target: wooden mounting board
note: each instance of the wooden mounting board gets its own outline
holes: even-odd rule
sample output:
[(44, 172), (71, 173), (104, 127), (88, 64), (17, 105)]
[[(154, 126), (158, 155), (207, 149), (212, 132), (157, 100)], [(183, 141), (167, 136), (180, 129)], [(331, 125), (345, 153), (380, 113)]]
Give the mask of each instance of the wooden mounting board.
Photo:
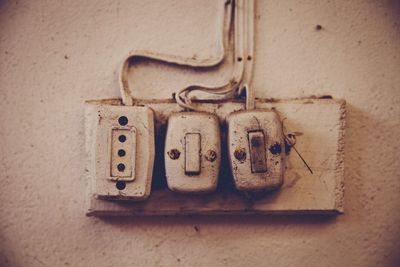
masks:
[[(156, 100), (143, 102), (138, 104), (150, 106), (155, 112), (156, 138), (156, 155), (151, 196), (148, 200), (141, 202), (119, 201), (113, 201), (98, 199), (88, 189), (87, 200), (87, 215), (101, 216), (122, 215), (134, 215), (223, 214), (339, 214), (344, 212), (343, 202), (344, 198), (344, 138), (345, 116), (345, 100), (311, 98), (275, 101), (258, 99), (256, 103), (257, 108), (276, 108), (284, 124), (285, 132), (296, 132), (300, 134), (297, 138), (296, 148), (301, 154), (313, 171), (312, 175), (300, 158), (292, 149), (288, 156), (284, 184), (280, 190), (266, 193), (250, 194), (244, 194), (235, 190), (232, 184), (232, 179), (227, 161), (223, 156), (220, 177), (217, 191), (211, 194), (203, 195), (184, 195), (171, 192), (167, 189), (164, 175), (163, 152), (166, 126), (169, 114), (181, 111), (180, 107), (173, 102)], [(222, 141), (225, 142), (225, 117), (231, 112), (244, 109), (243, 101), (231, 102), (197, 103), (202, 110), (216, 113), (220, 117), (221, 125)], [(121, 105), (121, 101), (117, 99), (88, 101), (86, 105)], [(87, 147), (92, 140), (91, 131), (87, 129)], [(223, 155), (226, 155), (226, 151), (223, 143)], [(87, 149), (89, 160), (92, 153)], [(88, 180), (92, 172), (89, 167)]]

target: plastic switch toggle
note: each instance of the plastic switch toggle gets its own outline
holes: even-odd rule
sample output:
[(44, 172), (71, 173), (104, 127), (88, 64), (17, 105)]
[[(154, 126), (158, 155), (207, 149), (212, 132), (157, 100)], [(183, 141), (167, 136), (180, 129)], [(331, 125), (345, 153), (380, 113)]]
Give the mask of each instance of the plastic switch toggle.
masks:
[(255, 131), (253, 132), (249, 132), (248, 134), (250, 153), (251, 165), (251, 169), (252, 173), (262, 173), (267, 171), (266, 160), (266, 155), (264, 134), (263, 131)]
[(199, 133), (187, 133), (185, 136), (185, 173), (191, 175), (195, 175), (200, 173), (200, 167), (201, 161), (200, 157), (201, 149), (201, 137)]

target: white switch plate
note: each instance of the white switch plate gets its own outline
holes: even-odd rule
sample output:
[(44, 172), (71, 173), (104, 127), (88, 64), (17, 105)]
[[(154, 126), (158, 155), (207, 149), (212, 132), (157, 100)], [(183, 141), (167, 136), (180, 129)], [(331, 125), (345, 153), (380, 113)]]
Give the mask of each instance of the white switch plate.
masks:
[(241, 111), (232, 113), (227, 117), (228, 129), (228, 146), (230, 162), (235, 185), (238, 190), (245, 191), (257, 191), (275, 189), (281, 186), (283, 181), (285, 166), (285, 147), (282, 127), (282, 123), (277, 112), (270, 110), (259, 109), (255, 110)]
[(111, 199), (134, 200), (144, 200), (150, 195), (154, 160), (154, 120), (153, 111), (147, 107), (118, 106), (112, 105), (100, 105), (88, 102), (86, 110), (86, 117), (88, 140), (88, 149), (87, 149), (89, 164), (88, 170), (91, 178), (90, 194), (98, 198)]
[(201, 112), (181, 112), (174, 113), (169, 116), (165, 145), (165, 153), (164, 153), (166, 177), (168, 186), (172, 191), (184, 193), (205, 193), (214, 191), (217, 186), (221, 154), (220, 135), (220, 128), (218, 118), (215, 114)]

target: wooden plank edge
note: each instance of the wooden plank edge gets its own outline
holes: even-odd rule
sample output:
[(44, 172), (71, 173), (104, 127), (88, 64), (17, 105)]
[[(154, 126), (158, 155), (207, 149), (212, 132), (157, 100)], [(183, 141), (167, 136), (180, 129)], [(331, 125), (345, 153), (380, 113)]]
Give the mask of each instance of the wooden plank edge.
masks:
[(340, 105), (340, 117), (339, 119), (340, 123), (338, 141), (338, 148), (336, 158), (335, 178), (336, 182), (335, 191), (335, 208), (339, 213), (344, 213), (344, 190), (345, 186), (344, 181), (345, 174), (344, 172), (345, 168), (344, 164), (345, 150), (345, 137), (346, 115), (346, 102), (343, 100), (341, 100)]

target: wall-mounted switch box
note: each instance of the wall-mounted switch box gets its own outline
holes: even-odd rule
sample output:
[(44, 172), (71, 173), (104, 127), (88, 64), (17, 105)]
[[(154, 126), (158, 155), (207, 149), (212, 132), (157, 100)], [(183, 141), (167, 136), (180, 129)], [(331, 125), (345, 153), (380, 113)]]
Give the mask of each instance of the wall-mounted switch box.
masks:
[(92, 142), (94, 154), (92, 157), (93, 180), (92, 189), (94, 194), (100, 198), (138, 200), (146, 199), (150, 195), (154, 157), (154, 119), (152, 110), (147, 107), (125, 106), (99, 105), (93, 107), (89, 115), (92, 119), (94, 133)]
[(165, 163), (166, 177), (168, 186), (172, 191), (186, 193), (200, 193), (211, 192), (215, 190), (217, 186), (221, 155), (219, 120), (214, 114), (202, 112), (180, 112), (171, 114), (168, 121), (168, 126), (165, 145)]
[[(344, 100), (322, 99), (285, 100), (274, 102), (263, 99), (256, 101), (257, 109), (245, 111), (246, 106), (245, 102), (196, 103), (204, 113), (196, 112), (180, 113), (181, 109), (174, 102), (147, 101), (142, 103), (150, 108), (122, 106), (120, 99), (113, 99), (88, 101), (85, 108), (86, 118), (86, 143), (88, 180), (91, 187), (87, 195), (87, 214), (97, 216), (121, 216), (205, 214), (311, 214), (338, 214), (343, 212), (344, 188), (344, 150), (345, 104)], [(130, 127), (132, 136), (136, 135), (135, 167), (133, 181), (124, 181), (129, 194), (137, 197), (135, 190), (142, 192), (150, 189), (151, 170), (150, 166), (151, 152), (147, 154), (142, 150), (153, 150), (151, 111), (154, 111), (154, 119), (157, 142), (160, 146), (156, 151), (166, 151), (157, 155), (157, 164), (153, 179), (157, 184), (152, 188), (151, 196), (145, 201), (114, 201), (114, 197), (99, 197), (98, 193), (104, 194), (119, 195), (116, 185), (117, 181), (111, 176), (111, 164), (102, 159), (106, 167), (102, 175), (97, 175), (100, 162), (96, 162), (95, 152), (107, 157), (106, 151), (108, 141), (95, 140), (101, 128), (110, 134), (113, 129), (123, 129), (118, 121), (119, 117), (126, 116), (129, 122), (126, 126)], [(296, 148), (302, 155), (313, 172), (309, 170), (293, 149), (285, 151), (283, 144), (282, 122), (280, 118), (284, 118), (285, 132), (301, 132), (296, 141)], [(206, 194), (181, 194), (170, 191), (189, 192), (201, 188), (213, 189), (216, 184), (217, 161), (221, 161), (220, 181), (214, 193)], [(233, 186), (250, 191), (254, 184), (259, 185), (257, 189), (278, 187), (284, 181), (278, 192), (258, 192), (254, 194), (240, 194)], [(218, 153), (207, 152), (211, 143), (217, 144), (221, 140), (223, 149), (225, 140), (227, 148)], [(163, 171), (163, 165), (161, 161), (165, 161), (167, 177)], [(118, 153), (119, 148), (128, 142), (115, 147), (114, 153)], [(321, 150), (321, 139), (325, 144)], [(96, 148), (98, 142), (103, 143), (98, 145), (103, 149)], [(206, 132), (212, 131), (211, 138)], [(223, 128), (225, 121), (230, 123)]]
[(265, 110), (251, 110), (237, 112), (230, 114), (227, 119), (228, 125), (228, 146), (230, 162), (235, 185), (238, 190), (243, 191), (258, 191), (278, 188), (282, 185), (284, 176), (285, 164), (285, 150), (284, 139), (281, 122), (277, 113), (273, 111)]

